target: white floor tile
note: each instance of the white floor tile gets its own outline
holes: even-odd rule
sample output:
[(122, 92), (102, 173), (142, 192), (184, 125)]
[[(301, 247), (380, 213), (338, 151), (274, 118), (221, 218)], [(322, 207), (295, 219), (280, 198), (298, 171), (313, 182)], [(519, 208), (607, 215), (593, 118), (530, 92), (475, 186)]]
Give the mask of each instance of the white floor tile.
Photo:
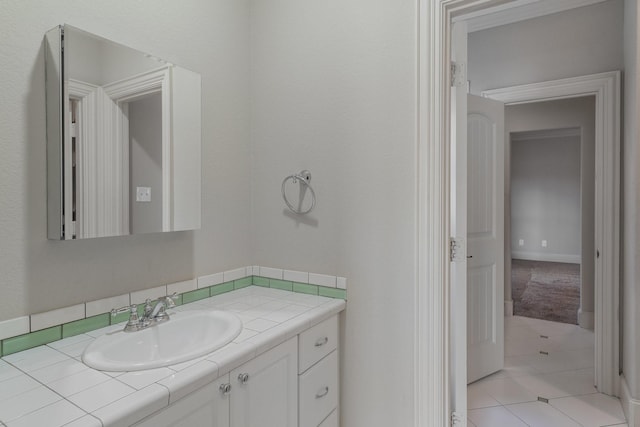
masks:
[(530, 375), (538, 374), (542, 373), (531, 364), (533, 358), (537, 356), (525, 355), (519, 356), (505, 357), (504, 368), (498, 374), (503, 377), (513, 377), (525, 375)]
[(551, 400), (550, 404), (586, 427), (597, 427), (613, 425), (625, 422), (624, 414), (619, 399), (599, 393), (589, 395), (569, 397)]
[[(505, 415), (496, 408), (507, 410), (518, 416), (525, 425), (546, 427), (565, 426), (601, 426), (622, 427), (627, 425), (618, 399), (599, 394), (594, 386), (594, 333), (579, 326), (515, 316), (505, 318), (505, 358), (504, 369), (468, 386), (469, 425), (477, 427), (484, 425), (501, 426), (512, 425), (505, 421), (495, 421), (490, 416), (498, 417)], [(550, 399), (551, 405), (536, 401), (538, 396)], [(484, 421), (478, 414), (488, 417), (488, 424), (480, 424)], [(496, 407), (495, 402), (506, 406)], [(540, 350), (549, 353), (541, 355)]]
[(527, 425), (521, 420), (502, 406), (497, 407), (478, 409), (468, 411), (468, 417), (476, 427), (495, 427), (499, 426), (520, 427), (527, 427)]
[(541, 376), (546, 382), (552, 385), (559, 392), (549, 396), (545, 396), (543, 397), (551, 398), (582, 395), (597, 393), (597, 390), (594, 385), (595, 381), (593, 368), (587, 368), (585, 369), (548, 374)]
[(580, 425), (569, 417), (552, 406), (546, 403), (538, 402), (528, 402), (519, 404), (509, 405), (505, 407), (531, 427), (580, 427)]
[(518, 383), (512, 378), (502, 378), (483, 382), (480, 387), (487, 393), (503, 405), (525, 402), (529, 402), (537, 400), (537, 394)]
[(500, 406), (501, 404), (487, 393), (482, 387), (481, 384), (472, 384), (467, 387), (467, 405), (468, 409), (476, 409), (489, 407)]

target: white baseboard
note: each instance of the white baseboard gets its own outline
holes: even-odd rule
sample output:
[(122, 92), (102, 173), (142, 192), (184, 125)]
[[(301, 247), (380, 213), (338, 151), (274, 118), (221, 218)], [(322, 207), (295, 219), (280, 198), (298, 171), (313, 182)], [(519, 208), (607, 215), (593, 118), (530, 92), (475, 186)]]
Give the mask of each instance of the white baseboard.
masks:
[(581, 256), (579, 255), (564, 254), (542, 253), (534, 252), (516, 251), (512, 251), (511, 255), (513, 259), (536, 261), (555, 262), (578, 264), (582, 263), (581, 262)]
[(640, 400), (634, 399), (631, 395), (627, 382), (623, 373), (620, 377), (620, 399), (623, 409), (626, 419), (627, 417), (628, 426), (633, 427), (640, 427)]
[(504, 315), (505, 317), (509, 316), (513, 316), (513, 300), (505, 300), (504, 303)]
[(590, 312), (584, 311), (583, 312), (581, 308), (578, 311), (578, 323), (580, 327), (585, 329), (592, 330), (594, 329), (595, 319), (594, 312)]

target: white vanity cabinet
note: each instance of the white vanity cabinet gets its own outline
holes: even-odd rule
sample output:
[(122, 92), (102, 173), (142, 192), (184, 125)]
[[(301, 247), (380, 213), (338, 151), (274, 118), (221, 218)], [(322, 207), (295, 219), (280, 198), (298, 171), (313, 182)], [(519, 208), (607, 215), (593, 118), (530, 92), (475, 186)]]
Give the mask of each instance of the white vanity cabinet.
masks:
[(220, 378), (183, 398), (136, 424), (137, 427), (338, 427), (338, 353), (337, 349), (338, 331), (338, 319), (336, 315), (265, 352)]

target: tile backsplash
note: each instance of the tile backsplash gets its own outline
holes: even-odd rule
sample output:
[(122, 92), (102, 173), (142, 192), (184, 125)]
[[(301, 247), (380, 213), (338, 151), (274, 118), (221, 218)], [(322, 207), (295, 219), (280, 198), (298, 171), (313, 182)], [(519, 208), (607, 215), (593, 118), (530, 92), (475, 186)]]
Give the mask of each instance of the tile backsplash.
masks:
[(126, 312), (113, 317), (109, 314), (111, 310), (134, 304), (141, 304), (148, 298), (153, 300), (166, 295), (178, 294), (177, 304), (185, 304), (253, 285), (346, 300), (346, 278), (320, 274), (257, 266), (248, 266), (227, 271), (120, 295), (26, 316), (0, 322), (0, 357), (125, 321), (129, 318)]

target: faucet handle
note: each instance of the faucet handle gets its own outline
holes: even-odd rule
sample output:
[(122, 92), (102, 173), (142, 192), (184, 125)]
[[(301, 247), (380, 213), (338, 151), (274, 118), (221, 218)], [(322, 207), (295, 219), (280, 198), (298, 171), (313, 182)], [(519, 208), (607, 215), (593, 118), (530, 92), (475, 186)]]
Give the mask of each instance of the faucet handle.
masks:
[(177, 292), (174, 292), (174, 293), (165, 297), (164, 296), (164, 300), (166, 308), (172, 308), (176, 307)]
[(122, 308), (115, 309), (115, 308), (110, 311), (111, 316), (114, 317), (120, 314), (124, 313), (128, 311), (130, 315), (135, 313), (137, 316), (137, 305), (133, 304), (133, 305), (121, 307)]
[(110, 313), (112, 317), (114, 317), (125, 312), (129, 311), (129, 318), (127, 323), (125, 326), (124, 331), (127, 332), (134, 331), (139, 329), (139, 319), (137, 309), (137, 305), (133, 303), (132, 305), (123, 307), (118, 309), (112, 309)]

